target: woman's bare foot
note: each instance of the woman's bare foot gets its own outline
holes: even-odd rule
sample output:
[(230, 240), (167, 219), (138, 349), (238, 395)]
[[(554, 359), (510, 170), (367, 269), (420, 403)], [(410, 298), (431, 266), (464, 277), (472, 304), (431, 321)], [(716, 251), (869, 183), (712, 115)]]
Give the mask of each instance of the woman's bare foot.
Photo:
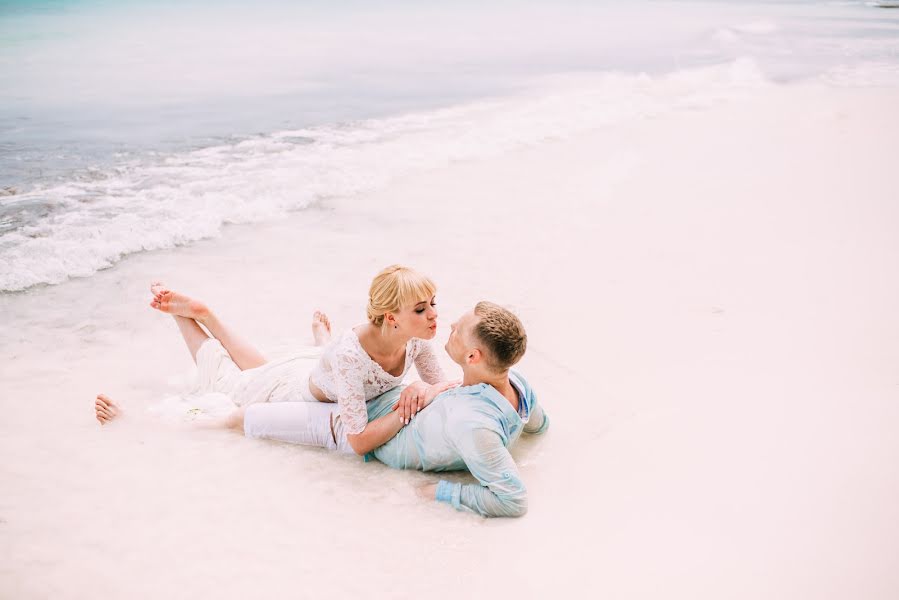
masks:
[(331, 325), (327, 315), (319, 311), (315, 311), (312, 320), (312, 331), (316, 347), (327, 344), (331, 338)]
[(151, 284), (150, 289), (154, 297), (150, 304), (151, 307), (165, 313), (193, 319), (202, 322), (209, 316), (210, 312), (207, 306), (203, 303), (187, 296), (170, 290), (161, 282), (155, 282)]
[(96, 418), (101, 424), (101, 425), (116, 418), (122, 411), (118, 405), (104, 394), (100, 394), (96, 397), (95, 408)]

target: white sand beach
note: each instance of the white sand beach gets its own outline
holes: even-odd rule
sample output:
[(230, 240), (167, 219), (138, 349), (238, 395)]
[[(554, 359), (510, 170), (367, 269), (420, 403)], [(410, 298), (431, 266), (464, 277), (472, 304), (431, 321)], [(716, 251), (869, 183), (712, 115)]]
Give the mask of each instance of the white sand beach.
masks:
[[(363, 197), (335, 198), (277, 223), (227, 227), (221, 237), (177, 249), (137, 254), (92, 277), (0, 296), (0, 457), (0, 598), (526, 598), (893, 599), (899, 596), (899, 437), (899, 242), (899, 120), (896, 88), (836, 88), (810, 84), (772, 85), (700, 110), (683, 110), (519, 146), (515, 149), (405, 174)], [(148, 408), (189, 385), (192, 364), (171, 319), (148, 308), (151, 278), (207, 300), (233, 325), (274, 355), (307, 340), (310, 313), (323, 308), (339, 330), (363, 321), (367, 284), (379, 268), (398, 261), (419, 268), (437, 280), (441, 346), (451, 320), (482, 298), (516, 308), (529, 331), (530, 345), (522, 366), (553, 422), (546, 436), (522, 440), (514, 452), (529, 490), (529, 513), (518, 520), (485, 520), (416, 498), (415, 486), (437, 478), (298, 447), (247, 440), (229, 433), (187, 431), (148, 413)], [(102, 429), (92, 417), (93, 397), (101, 391), (124, 403), (127, 416)]]

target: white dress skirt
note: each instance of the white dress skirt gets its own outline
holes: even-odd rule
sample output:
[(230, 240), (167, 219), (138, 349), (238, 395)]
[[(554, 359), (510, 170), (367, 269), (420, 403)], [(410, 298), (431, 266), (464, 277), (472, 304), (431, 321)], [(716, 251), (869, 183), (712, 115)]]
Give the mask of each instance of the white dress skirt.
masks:
[(256, 368), (241, 370), (218, 340), (210, 338), (198, 348), (196, 356), (198, 376), (191, 394), (223, 393), (238, 407), (264, 402), (302, 401), (318, 402), (310, 392), (308, 383), (309, 375), (321, 356), (321, 347), (303, 347), (288, 357), (271, 361)]
[(336, 403), (318, 401), (309, 390), (309, 374), (319, 361), (322, 347), (305, 347), (288, 357), (272, 361), (254, 369), (241, 370), (218, 340), (210, 338), (198, 350), (196, 357), (198, 376), (191, 393), (193, 397), (222, 393), (237, 406), (246, 408), (244, 418), (244, 432), (247, 437), (271, 439), (326, 448), (346, 453), (354, 453), (348, 442), (338, 415), (338, 407)]

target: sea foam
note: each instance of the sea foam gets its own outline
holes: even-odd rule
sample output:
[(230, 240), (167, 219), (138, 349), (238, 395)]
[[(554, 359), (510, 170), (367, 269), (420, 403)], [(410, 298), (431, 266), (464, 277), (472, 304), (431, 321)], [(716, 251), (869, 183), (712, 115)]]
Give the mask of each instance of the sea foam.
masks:
[(679, 71), (658, 78), (640, 74), (579, 74), (541, 79), (519, 94), (407, 115), (269, 133), (185, 152), (151, 156), (122, 162), (113, 168), (14, 196), (11, 203), (51, 205), (48, 214), (0, 237), (0, 290), (15, 291), (90, 275), (133, 253), (174, 247), (220, 235), (223, 225), (270, 221), (334, 197), (356, 197), (364, 203), (364, 195), (405, 174), (461, 161), (482, 159), (550, 139), (560, 139), (631, 120), (651, 118), (677, 110), (696, 110), (738, 97), (768, 84), (754, 62), (745, 58), (726, 65)]

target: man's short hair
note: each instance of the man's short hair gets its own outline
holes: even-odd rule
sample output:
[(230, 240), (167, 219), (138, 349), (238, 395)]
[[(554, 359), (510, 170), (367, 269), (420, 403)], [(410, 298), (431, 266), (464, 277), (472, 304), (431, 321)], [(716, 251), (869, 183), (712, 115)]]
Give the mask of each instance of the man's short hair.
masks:
[(473, 334), (485, 347), (487, 351), (485, 355), (487, 364), (493, 371), (504, 372), (518, 362), (525, 353), (527, 344), (527, 336), (521, 321), (510, 311), (492, 302), (482, 301), (475, 306), (474, 313), (480, 318), (473, 328)]

